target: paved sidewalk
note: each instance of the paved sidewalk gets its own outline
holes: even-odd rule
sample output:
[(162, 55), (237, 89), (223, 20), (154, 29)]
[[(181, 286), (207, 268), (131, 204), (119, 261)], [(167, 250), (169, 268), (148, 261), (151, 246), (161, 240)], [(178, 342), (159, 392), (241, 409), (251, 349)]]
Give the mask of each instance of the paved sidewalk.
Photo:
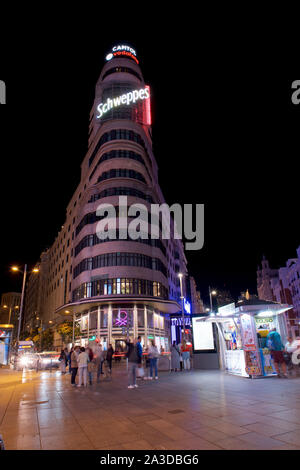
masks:
[(252, 380), (230, 376), (218, 371), (197, 371), (174, 373), (161, 373), (158, 381), (144, 382), (136, 389), (128, 390), (126, 370), (120, 368), (113, 371), (112, 380), (86, 388), (71, 388), (69, 374), (63, 376), (58, 372), (28, 372), (23, 374), (14, 371), (0, 370), (0, 432), (3, 436), (6, 449), (124, 449), (209, 450), (232, 449), (238, 450), (263, 449), (300, 449), (300, 377), (287, 380), (275, 378)]

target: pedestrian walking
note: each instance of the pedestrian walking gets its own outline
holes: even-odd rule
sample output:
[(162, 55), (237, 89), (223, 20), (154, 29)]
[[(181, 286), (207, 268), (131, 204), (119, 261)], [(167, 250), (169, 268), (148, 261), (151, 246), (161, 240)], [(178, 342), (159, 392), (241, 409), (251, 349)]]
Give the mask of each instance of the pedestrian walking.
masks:
[(78, 362), (78, 366), (79, 382), (77, 386), (80, 387), (83, 381), (83, 383), (86, 388), (87, 385), (87, 374), (88, 362), (89, 358), (87, 352), (86, 352), (84, 347), (81, 347), (77, 362)]
[(95, 357), (95, 363), (97, 374), (97, 383), (101, 382), (100, 381), (101, 374), (103, 374), (102, 367), (103, 369), (104, 353), (104, 352), (100, 343), (96, 348), (94, 353)]
[(137, 345), (137, 341), (135, 339), (133, 343), (129, 342), (126, 342), (127, 348), (127, 352), (126, 356), (128, 360), (128, 389), (131, 389), (139, 387), (136, 383), (136, 379), (137, 369), (140, 363), (139, 349)]
[(296, 369), (296, 364), (293, 364), (293, 355), (300, 347), (299, 340), (295, 339), (294, 339), (290, 336), (289, 335), (286, 345), (285, 343), (285, 347), (284, 354), (285, 360), (288, 370), (297, 374), (297, 370), (299, 369), (299, 365), (298, 364)]
[(59, 357), (61, 373), (64, 374), (66, 373), (66, 363), (67, 359), (66, 357), (65, 350), (61, 350), (60, 356)]
[(112, 360), (114, 352), (114, 348), (113, 350), (112, 344), (109, 344), (109, 346), (106, 355), (106, 359), (109, 372), (111, 375), (112, 369)]
[(78, 356), (80, 352), (80, 347), (78, 346), (76, 346), (72, 352), (71, 355), (71, 359), (70, 363), (71, 367), (71, 384), (72, 386), (76, 386), (76, 381), (75, 383), (77, 373), (78, 371)]
[[(271, 354), (278, 377), (279, 378), (283, 377), (284, 378), (288, 378), (287, 373), (287, 367), (285, 361), (283, 352), (284, 348), (282, 342), (280, 334), (276, 330), (276, 328), (273, 328), (268, 335), (266, 341), (267, 346), (270, 350)], [(282, 368), (283, 374), (280, 373)]]
[(183, 364), (183, 368), (186, 370), (190, 370), (190, 352), (189, 347), (188, 349), (185, 339), (182, 343), (181, 350)]
[(145, 351), (145, 371), (144, 380), (149, 380), (150, 378), (150, 364), (149, 351), (149, 347), (147, 347)]
[(65, 367), (67, 368), (69, 356), (68, 348), (66, 348), (68, 347), (64, 348), (65, 360)]
[(157, 347), (154, 340), (152, 340), (151, 343), (151, 345), (149, 349), (150, 369), (150, 375), (149, 379), (152, 380), (153, 378), (153, 370), (155, 373), (155, 378), (157, 381), (158, 377), (158, 369), (157, 365), (158, 359), (160, 355)]
[(171, 372), (173, 369), (176, 373), (179, 368), (180, 370), (180, 350), (177, 344), (176, 345), (176, 341), (173, 341), (173, 343), (171, 347)]
[(138, 336), (137, 342), (136, 345), (137, 345), (138, 359), (139, 360), (138, 364), (141, 364), (142, 362), (143, 348), (141, 342), (141, 336)]
[(72, 372), (71, 360), (71, 356), (74, 350), (74, 349), (72, 346), (71, 349), (68, 355), (69, 372), (70, 375)]
[(93, 381), (93, 376), (95, 369), (94, 354), (91, 348), (87, 347), (86, 351), (88, 355), (88, 360), (87, 369), (89, 381), (89, 385), (92, 385)]
[(143, 354), (143, 347), (141, 343), (141, 336), (138, 336), (136, 346), (137, 346), (138, 362), (138, 368), (136, 372), (137, 377), (141, 379), (144, 378), (144, 369), (142, 364)]
[(182, 349), (182, 343), (178, 343), (177, 345), (180, 353), (180, 371), (183, 371), (183, 364)]

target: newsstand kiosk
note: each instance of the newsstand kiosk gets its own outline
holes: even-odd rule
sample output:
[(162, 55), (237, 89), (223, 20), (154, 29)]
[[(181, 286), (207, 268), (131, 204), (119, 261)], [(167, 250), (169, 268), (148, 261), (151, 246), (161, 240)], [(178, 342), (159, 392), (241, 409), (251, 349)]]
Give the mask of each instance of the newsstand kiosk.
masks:
[[(219, 368), (231, 374), (251, 378), (267, 377), (276, 376), (276, 373), (269, 349), (267, 348), (266, 337), (271, 330), (275, 328), (281, 336), (284, 345), (287, 338), (287, 329), (285, 313), (292, 308), (292, 306), (255, 299), (251, 300), (240, 301), (236, 304), (233, 303), (218, 309), (218, 313), (204, 317), (199, 317), (197, 322), (204, 322), (212, 326), (211, 330), (214, 335), (215, 348), (218, 354), (219, 364)], [(195, 338), (195, 331), (193, 331), (194, 339), (194, 344), (197, 344), (197, 338)], [(202, 328), (203, 333), (206, 330)]]

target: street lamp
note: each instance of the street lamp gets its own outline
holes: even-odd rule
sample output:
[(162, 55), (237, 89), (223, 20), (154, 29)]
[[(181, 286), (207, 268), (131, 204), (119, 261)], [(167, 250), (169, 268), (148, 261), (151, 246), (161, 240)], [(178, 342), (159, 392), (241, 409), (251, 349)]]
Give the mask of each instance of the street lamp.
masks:
[[(20, 270), (18, 266), (14, 266), (10, 269), (14, 272), (19, 272), (23, 273), (23, 281), (22, 288), (21, 301), (19, 319), (18, 327), (17, 342), (17, 353), (18, 351), (21, 324), (23, 312), (24, 300), (25, 290), (27, 271), (27, 264), (25, 264), (24, 269), (24, 271)], [(35, 273), (39, 273), (39, 269), (35, 267), (36, 268), (33, 268), (31, 272)]]
[(212, 296), (216, 296), (217, 295), (217, 291), (215, 290), (211, 290), (210, 286), (209, 289), (210, 302), (211, 314), (213, 311), (212, 300)]
[[(10, 324), (11, 318), (11, 314), (13, 309), (10, 305), (9, 310), (8, 324)], [(3, 305), (4, 310), (5, 309), (8, 309), (8, 306), (7, 305)], [(16, 310), (20, 307), (16, 306), (15, 305), (14, 310)]]
[(183, 290), (182, 283), (183, 275), (184, 274), (180, 273), (178, 275), (180, 282), (181, 299), (182, 315), (182, 327), (183, 327), (182, 338), (184, 341), (185, 337), (185, 324), (184, 307), (184, 303)]

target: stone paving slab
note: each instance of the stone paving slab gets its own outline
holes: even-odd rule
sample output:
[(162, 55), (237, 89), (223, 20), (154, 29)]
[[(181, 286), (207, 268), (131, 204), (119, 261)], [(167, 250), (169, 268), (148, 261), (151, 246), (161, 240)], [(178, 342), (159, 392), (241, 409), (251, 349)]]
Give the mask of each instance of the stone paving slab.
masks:
[(219, 371), (189, 371), (178, 373), (161, 373), (158, 381), (139, 381), (137, 389), (128, 390), (126, 370), (119, 368), (114, 370), (112, 380), (86, 387), (77, 388), (71, 387), (69, 374), (61, 375), (59, 371), (49, 372), (18, 372), (0, 369), (0, 432), (3, 436), (6, 448), (19, 450), (58, 449), (147, 450), (260, 450), (300, 450), (300, 378), (285, 380), (272, 379), (252, 380), (230, 376)]

